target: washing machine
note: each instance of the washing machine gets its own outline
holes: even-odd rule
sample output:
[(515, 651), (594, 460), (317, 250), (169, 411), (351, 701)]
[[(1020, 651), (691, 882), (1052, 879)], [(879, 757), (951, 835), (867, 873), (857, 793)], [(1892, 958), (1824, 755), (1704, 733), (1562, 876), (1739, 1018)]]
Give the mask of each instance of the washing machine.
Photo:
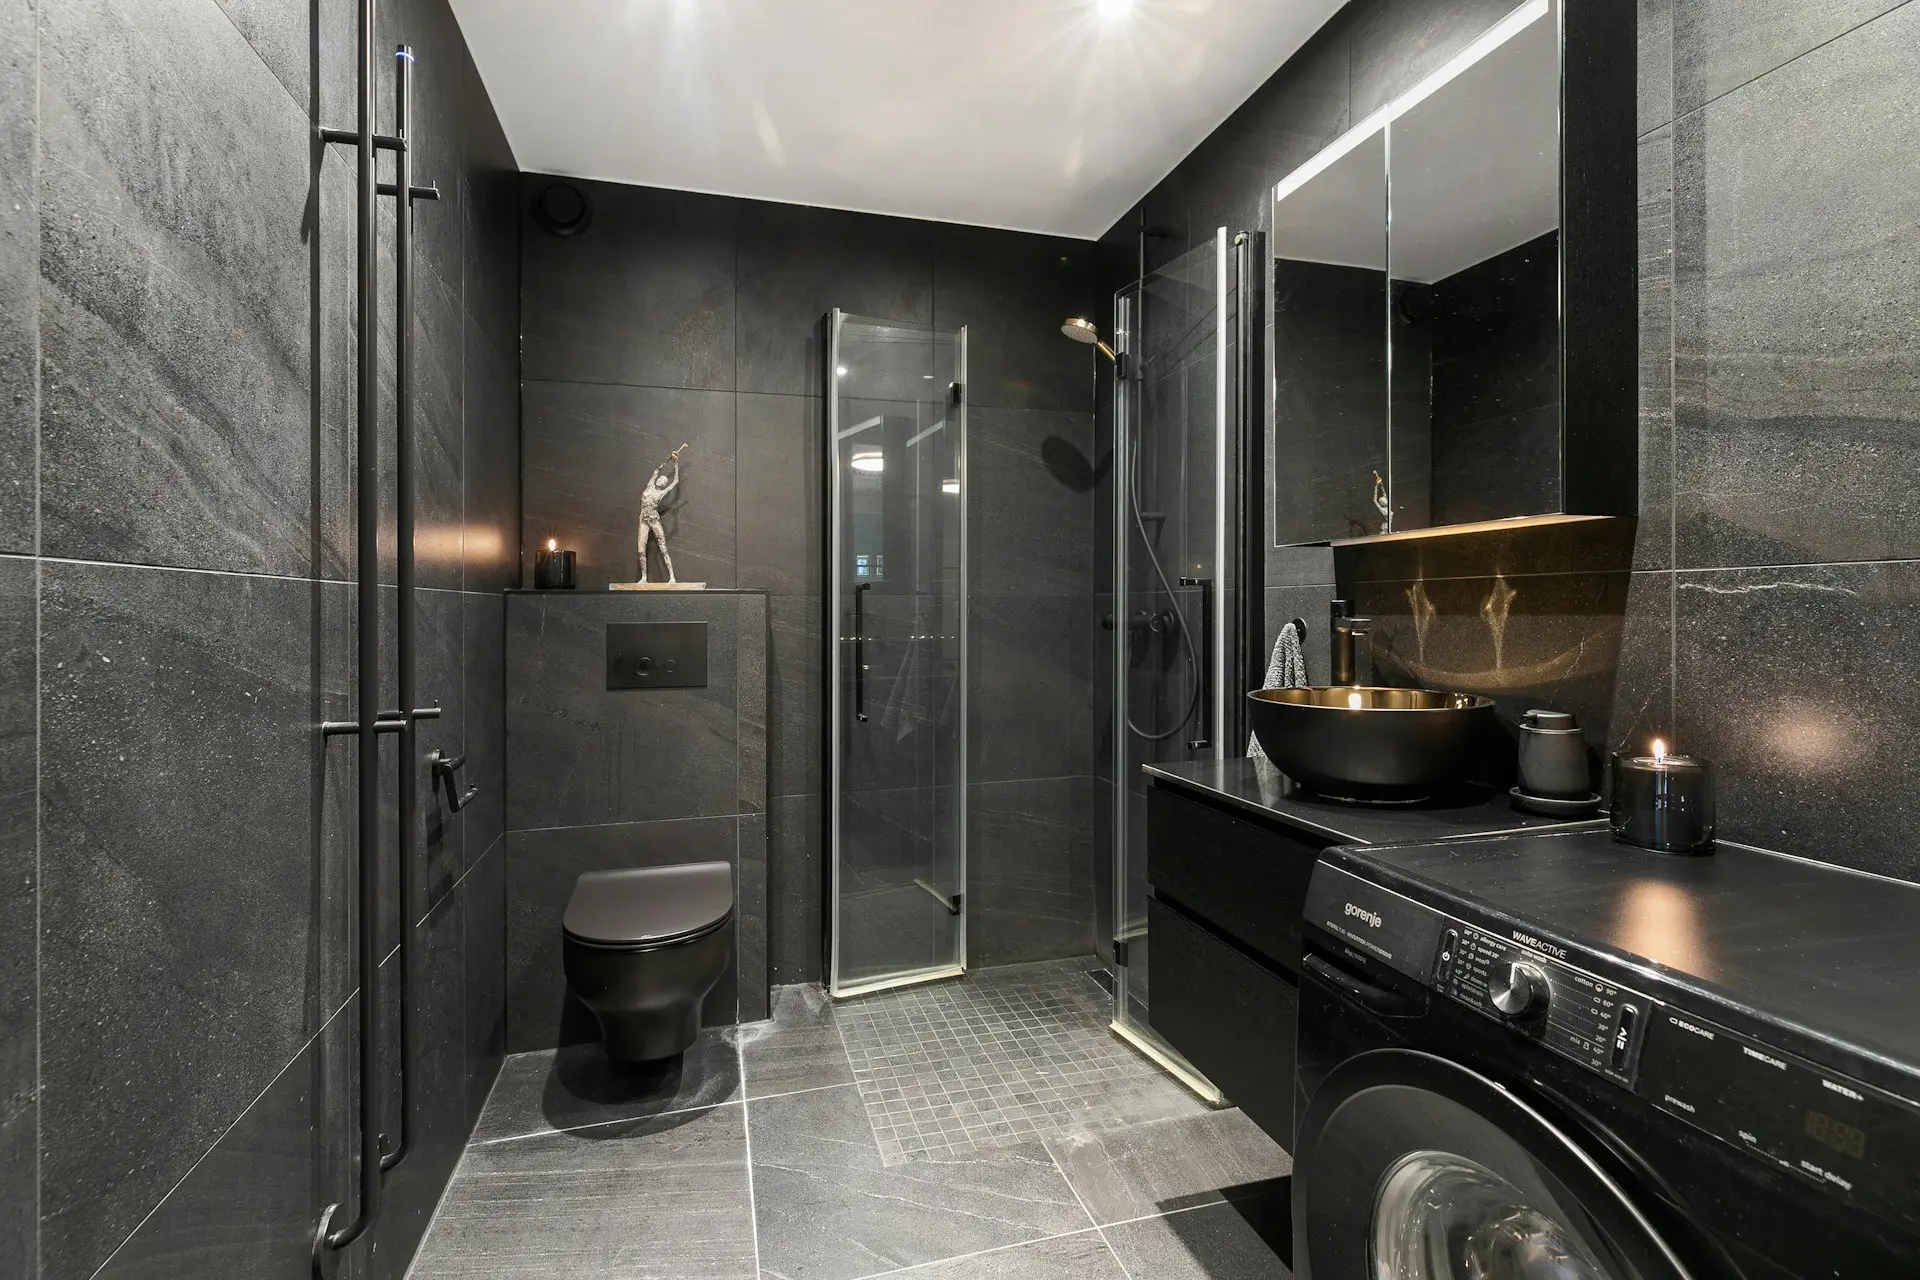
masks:
[(1299, 1280), (1883, 1280), (1920, 1276), (1920, 886), (1724, 843), (1709, 857), (1681, 858), (1638, 850), (1591, 830), (1412, 846), (1330, 850), (1315, 868), (1307, 897), (1296, 1082), (1293, 1199), (1295, 1272)]

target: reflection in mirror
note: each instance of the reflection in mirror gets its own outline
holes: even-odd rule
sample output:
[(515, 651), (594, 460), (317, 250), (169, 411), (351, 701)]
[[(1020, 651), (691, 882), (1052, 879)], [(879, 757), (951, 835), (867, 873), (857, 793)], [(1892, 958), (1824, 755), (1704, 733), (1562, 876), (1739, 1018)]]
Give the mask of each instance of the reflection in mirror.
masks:
[(1316, 172), (1304, 174), (1276, 200), (1273, 226), (1274, 424), (1281, 447), (1274, 451), (1274, 509), (1268, 514), (1277, 544), (1380, 533), (1384, 517), (1374, 506), (1375, 476), (1388, 470), (1387, 351), (1380, 331), (1387, 298), (1387, 175), (1385, 135), (1376, 131)]
[(1388, 128), (1390, 211), (1390, 486), (1395, 531), (1561, 511), (1559, 164), (1559, 64), (1555, 22), (1542, 20), (1528, 25), (1399, 117)]

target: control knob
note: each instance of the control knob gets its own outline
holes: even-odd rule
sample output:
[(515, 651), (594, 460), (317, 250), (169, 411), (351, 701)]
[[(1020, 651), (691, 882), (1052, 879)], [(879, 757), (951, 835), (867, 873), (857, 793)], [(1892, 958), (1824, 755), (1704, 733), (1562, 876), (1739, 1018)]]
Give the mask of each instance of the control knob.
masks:
[(1494, 1008), (1508, 1021), (1521, 1021), (1538, 1015), (1547, 1009), (1551, 996), (1551, 987), (1547, 976), (1536, 963), (1509, 955), (1494, 966), (1488, 977), (1488, 993)]

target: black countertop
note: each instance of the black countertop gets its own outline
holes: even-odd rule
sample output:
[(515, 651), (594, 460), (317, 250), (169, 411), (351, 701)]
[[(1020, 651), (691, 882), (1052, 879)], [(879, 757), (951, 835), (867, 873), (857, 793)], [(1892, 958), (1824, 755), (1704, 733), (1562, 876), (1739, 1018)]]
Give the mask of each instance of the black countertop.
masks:
[(1384, 849), (1348, 849), (1323, 856), (1390, 888), (1409, 884), (1477, 902), (1564, 943), (1644, 962), (1675, 987), (1702, 992), (1764, 1019), (1786, 1023), (1822, 1040), (1836, 1040), (1920, 1079), (1920, 885), (1724, 842), (1711, 857), (1677, 857), (1640, 850), (1599, 833), (1562, 831)]
[[(1142, 766), (1154, 781), (1191, 791), (1255, 815), (1277, 821), (1330, 844), (1381, 844), (1428, 841), (1520, 831), (1561, 828), (1572, 825), (1568, 819), (1527, 814), (1515, 809), (1506, 793), (1487, 788), (1469, 788), (1412, 806), (1362, 806), (1328, 800), (1298, 787), (1268, 762), (1242, 759)], [(1584, 820), (1579, 825), (1594, 826), (1595, 820)]]

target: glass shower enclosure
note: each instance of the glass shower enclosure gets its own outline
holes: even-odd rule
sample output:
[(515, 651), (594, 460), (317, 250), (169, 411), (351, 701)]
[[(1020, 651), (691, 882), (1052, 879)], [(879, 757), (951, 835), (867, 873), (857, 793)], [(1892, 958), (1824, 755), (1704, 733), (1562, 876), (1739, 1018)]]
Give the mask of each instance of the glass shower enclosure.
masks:
[(1151, 955), (1146, 868), (1146, 792), (1141, 766), (1244, 755), (1244, 746), (1226, 740), (1239, 718), (1227, 699), (1239, 696), (1229, 606), (1231, 493), (1235, 455), (1230, 431), (1232, 319), (1235, 307), (1228, 233), (1223, 227), (1207, 242), (1119, 291), (1114, 302), (1118, 378), (1115, 395), (1112, 613), (1112, 681), (1114, 1029), (1208, 1098), (1219, 1094), (1151, 1028)]
[(922, 326), (835, 311), (826, 317), (828, 706), (829, 990), (836, 998), (959, 975), (966, 968), (967, 576), (966, 330), (942, 332)]

